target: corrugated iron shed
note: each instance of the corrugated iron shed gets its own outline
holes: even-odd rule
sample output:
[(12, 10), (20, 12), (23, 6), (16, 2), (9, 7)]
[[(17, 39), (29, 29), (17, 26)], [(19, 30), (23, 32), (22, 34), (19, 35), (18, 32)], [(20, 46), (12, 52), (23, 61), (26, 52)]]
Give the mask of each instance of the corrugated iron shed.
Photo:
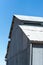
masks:
[[(42, 27), (38, 26), (34, 26), (24, 25), (19, 25), (19, 26), (25, 34), (27, 37), (28, 38), (33, 42), (31, 43), (35, 42), (33, 43), (43, 43), (43, 26)], [(43, 24), (43, 17), (28, 16), (18, 15), (14, 15), (13, 18), (10, 30), (9, 38), (11, 38), (11, 36), (14, 24), (15, 18), (19, 19), (21, 23), (22, 22), (25, 21), (23, 22), (27, 21), (30, 22), (31, 20), (32, 24), (34, 21), (36, 23), (37, 22), (41, 23), (42, 26)], [(6, 57), (7, 58), (9, 48), (10, 44), (9, 42), (8, 44)]]

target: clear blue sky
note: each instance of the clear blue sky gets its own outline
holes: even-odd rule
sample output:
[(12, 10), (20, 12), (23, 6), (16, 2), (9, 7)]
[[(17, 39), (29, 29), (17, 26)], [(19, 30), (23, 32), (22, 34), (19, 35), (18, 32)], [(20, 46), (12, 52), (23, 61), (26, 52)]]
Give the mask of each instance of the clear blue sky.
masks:
[(13, 15), (16, 14), (28, 15), (37, 16), (42, 16), (43, 18), (43, 0), (0, 0), (0, 65), (5, 65), (5, 57), (7, 45), (8, 41), (8, 37), (9, 33), (12, 20)]

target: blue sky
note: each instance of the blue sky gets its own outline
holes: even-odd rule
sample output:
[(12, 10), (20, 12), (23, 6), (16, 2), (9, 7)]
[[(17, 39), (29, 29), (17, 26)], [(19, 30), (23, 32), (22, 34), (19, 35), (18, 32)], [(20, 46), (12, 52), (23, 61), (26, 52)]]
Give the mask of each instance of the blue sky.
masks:
[(26, 15), (35, 16), (39, 16), (43, 17), (43, 0), (0, 0), (0, 65), (5, 65), (5, 57), (7, 45), (9, 39), (8, 38), (11, 24), (13, 15), (16, 14)]

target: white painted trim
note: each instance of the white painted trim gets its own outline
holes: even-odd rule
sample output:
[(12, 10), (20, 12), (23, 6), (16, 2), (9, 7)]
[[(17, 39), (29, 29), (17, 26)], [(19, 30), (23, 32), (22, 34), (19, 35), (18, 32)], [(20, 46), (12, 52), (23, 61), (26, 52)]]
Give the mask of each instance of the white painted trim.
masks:
[(14, 15), (15, 17), (21, 20), (32, 21), (36, 21), (43, 22), (43, 17), (42, 17), (30, 16), (18, 15)]

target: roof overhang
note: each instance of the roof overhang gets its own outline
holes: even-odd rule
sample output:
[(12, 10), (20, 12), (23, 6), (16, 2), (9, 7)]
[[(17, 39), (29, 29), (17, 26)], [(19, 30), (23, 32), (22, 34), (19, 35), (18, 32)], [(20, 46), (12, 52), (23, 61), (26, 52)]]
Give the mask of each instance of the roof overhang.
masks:
[(42, 17), (30, 16), (18, 15), (13, 15), (20, 20), (29, 21), (35, 21), (33, 22), (38, 21), (36, 22), (40, 21), (38, 22), (43, 22), (43, 17)]
[(34, 44), (43, 44), (43, 41), (41, 41), (31, 40), (31, 43)]

